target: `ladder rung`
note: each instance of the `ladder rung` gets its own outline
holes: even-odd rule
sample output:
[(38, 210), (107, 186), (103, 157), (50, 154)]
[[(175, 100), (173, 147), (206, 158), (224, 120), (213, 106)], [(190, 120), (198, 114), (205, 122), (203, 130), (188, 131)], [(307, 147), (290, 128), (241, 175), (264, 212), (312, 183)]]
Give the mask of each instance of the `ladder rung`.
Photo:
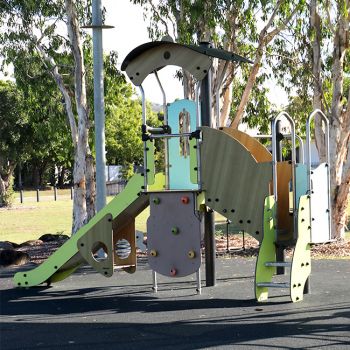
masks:
[(261, 287), (276, 288), (290, 288), (290, 283), (281, 283), (265, 282), (261, 282), (256, 284), (257, 287)]
[(291, 262), (265, 262), (265, 266), (268, 267), (291, 267)]

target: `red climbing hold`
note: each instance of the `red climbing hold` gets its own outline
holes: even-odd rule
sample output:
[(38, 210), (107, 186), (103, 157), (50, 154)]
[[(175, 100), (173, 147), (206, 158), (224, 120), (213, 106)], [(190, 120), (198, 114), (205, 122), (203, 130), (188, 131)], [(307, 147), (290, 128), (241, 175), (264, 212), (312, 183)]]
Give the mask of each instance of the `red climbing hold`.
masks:
[(189, 197), (185, 196), (181, 197), (181, 202), (184, 204), (188, 204), (190, 200)]

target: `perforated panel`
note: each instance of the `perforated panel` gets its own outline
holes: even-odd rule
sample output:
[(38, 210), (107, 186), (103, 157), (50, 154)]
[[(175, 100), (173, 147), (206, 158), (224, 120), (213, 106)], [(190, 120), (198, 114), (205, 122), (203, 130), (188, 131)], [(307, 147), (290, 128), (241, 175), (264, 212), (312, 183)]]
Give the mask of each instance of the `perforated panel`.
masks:
[(260, 241), (262, 240), (263, 216), (265, 198), (269, 195), (269, 184), (272, 180), (272, 165), (270, 162), (266, 163), (257, 163), (249, 151), (240, 142), (221, 131), (203, 127), (203, 142), (201, 148), (201, 165), (202, 187), (206, 195), (206, 204), (213, 209), (231, 220), (236, 227), (247, 232)]

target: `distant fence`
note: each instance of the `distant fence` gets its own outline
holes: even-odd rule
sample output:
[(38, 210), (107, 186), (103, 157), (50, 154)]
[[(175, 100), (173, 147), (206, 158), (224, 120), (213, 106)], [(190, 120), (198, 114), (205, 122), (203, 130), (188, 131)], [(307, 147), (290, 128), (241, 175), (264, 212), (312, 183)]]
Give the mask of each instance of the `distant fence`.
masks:
[(66, 189), (58, 189), (57, 187), (53, 187), (53, 189), (49, 190), (45, 189), (45, 190), (40, 189), (32, 190), (22, 190), (18, 191), (18, 197), (16, 198), (20, 203), (37, 201), (35, 202), (46, 201), (56, 201), (60, 199), (68, 199), (72, 200), (74, 192), (73, 187)]
[[(21, 203), (27, 202), (56, 201), (62, 199), (68, 199), (73, 200), (74, 191), (73, 187), (66, 189), (59, 189), (54, 186), (52, 190), (43, 190), (39, 189), (33, 190), (22, 190), (18, 191), (18, 196), (16, 196), (16, 200), (17, 200)], [(110, 181), (106, 183), (106, 192), (107, 196), (115, 195), (119, 193), (124, 189), (126, 185), (125, 181)]]
[(126, 181), (110, 181), (106, 182), (106, 192), (107, 196), (110, 196), (115, 195), (119, 193), (124, 189), (126, 185)]

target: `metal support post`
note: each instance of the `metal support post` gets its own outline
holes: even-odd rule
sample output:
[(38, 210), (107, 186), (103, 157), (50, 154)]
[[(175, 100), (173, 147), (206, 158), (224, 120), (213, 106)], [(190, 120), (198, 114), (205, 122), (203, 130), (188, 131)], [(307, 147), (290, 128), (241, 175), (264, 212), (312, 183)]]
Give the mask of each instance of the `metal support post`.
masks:
[(102, 36), (102, 5), (101, 0), (92, 0), (92, 17), (93, 39), (93, 59), (94, 93), (94, 111), (95, 133), (96, 165), (96, 210), (99, 211), (106, 205), (106, 184), (105, 167), (106, 163), (105, 154), (105, 122), (104, 99), (103, 70), (103, 59)]
[(159, 292), (158, 291), (157, 276), (156, 272), (153, 269), (152, 271), (152, 288), (155, 293)]
[[(206, 286), (215, 286), (216, 282), (215, 277), (215, 228), (214, 212), (210, 209), (207, 209), (204, 216), (205, 224), (205, 230), (204, 235), (205, 245), (206, 279)], [(212, 107), (211, 84), (211, 69), (209, 69), (208, 73), (202, 81), (201, 86), (201, 125), (204, 126), (211, 127), (211, 114)], [(200, 46), (207, 48), (211, 46), (209, 42), (202, 42)]]
[[(276, 126), (276, 154), (277, 162), (283, 161), (282, 160), (282, 145), (283, 135), (281, 132), (281, 121), (277, 121)], [(276, 248), (276, 261), (283, 262), (285, 261), (285, 251), (283, 246), (277, 245)], [(276, 274), (279, 275), (284, 275), (285, 273), (285, 268), (281, 266), (276, 268)]]
[(205, 222), (205, 233), (204, 231), (205, 250), (206, 284), (207, 287), (216, 285), (215, 268), (216, 249), (215, 240), (215, 229), (214, 210), (207, 208), (204, 218)]
[(201, 269), (199, 268), (196, 272), (196, 284), (197, 284), (196, 288), (197, 294), (201, 295)]

